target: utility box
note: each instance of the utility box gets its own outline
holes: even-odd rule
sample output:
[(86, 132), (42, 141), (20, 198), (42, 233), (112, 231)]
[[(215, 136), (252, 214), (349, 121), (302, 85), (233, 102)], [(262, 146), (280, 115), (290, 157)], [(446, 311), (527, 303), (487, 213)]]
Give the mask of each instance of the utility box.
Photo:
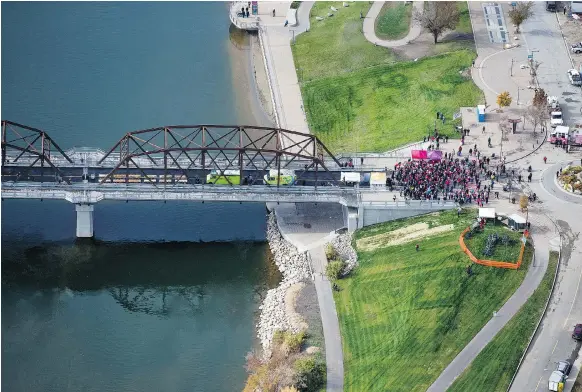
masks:
[(478, 122), (485, 122), (485, 105), (478, 105), (477, 108), (477, 118)]

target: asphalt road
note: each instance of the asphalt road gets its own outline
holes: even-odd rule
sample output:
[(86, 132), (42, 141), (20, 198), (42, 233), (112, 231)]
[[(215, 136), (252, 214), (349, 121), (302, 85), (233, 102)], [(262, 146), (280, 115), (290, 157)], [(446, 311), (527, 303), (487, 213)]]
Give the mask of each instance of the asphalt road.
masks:
[(541, 62), (538, 72), (538, 82), (549, 96), (558, 96), (562, 107), (565, 124), (571, 126), (578, 123), (582, 123), (582, 116), (580, 112), (582, 106), (581, 89), (570, 84), (566, 71), (572, 68), (571, 60), (563, 39), (555, 13), (545, 11), (545, 2), (535, 2), (533, 17), (524, 23), (521, 27), (523, 42), (529, 54), (533, 54), (535, 60)]
[[(578, 357), (581, 344), (571, 338), (571, 331), (576, 323), (582, 323), (582, 301), (580, 293), (580, 281), (582, 277), (582, 240), (579, 235), (582, 230), (582, 197), (569, 194), (558, 188), (554, 181), (556, 170), (566, 165), (566, 162), (547, 166), (538, 183), (532, 183), (531, 190), (538, 194), (543, 204), (542, 210), (558, 227), (561, 234), (562, 243), (561, 264), (555, 290), (549, 305), (547, 313), (510, 391), (548, 391), (548, 379), (551, 373), (555, 368), (558, 361), (567, 359), (574, 363)], [(569, 391), (574, 383), (575, 377), (580, 368), (577, 362), (566, 385), (565, 391)]]
[[(582, 197), (571, 195), (560, 189), (555, 182), (555, 172), (569, 162), (560, 162), (548, 166), (544, 171), (536, 171), (530, 189), (539, 195), (542, 213), (552, 220), (560, 232), (562, 241), (561, 265), (554, 293), (549, 305), (548, 311), (540, 327), (512, 386), (511, 391), (548, 391), (548, 378), (559, 360), (568, 359), (575, 363), (565, 390), (570, 391), (581, 364), (577, 360), (581, 345), (571, 338), (571, 331), (576, 323), (582, 323), (582, 299), (580, 299), (580, 282), (582, 278), (582, 240), (579, 235), (582, 230)], [(570, 126), (582, 122), (582, 116), (580, 112), (582, 101), (581, 88), (570, 85), (566, 72), (573, 65), (563, 40), (555, 14), (545, 11), (545, 2), (536, 2), (534, 16), (522, 25), (522, 43), (534, 59), (541, 62), (538, 72), (538, 82), (548, 95), (558, 96), (563, 108), (565, 124)], [(555, 150), (545, 151), (551, 163), (561, 159), (556, 156)], [(523, 163), (538, 166), (539, 157)], [(579, 154), (572, 154), (571, 159), (579, 164)]]

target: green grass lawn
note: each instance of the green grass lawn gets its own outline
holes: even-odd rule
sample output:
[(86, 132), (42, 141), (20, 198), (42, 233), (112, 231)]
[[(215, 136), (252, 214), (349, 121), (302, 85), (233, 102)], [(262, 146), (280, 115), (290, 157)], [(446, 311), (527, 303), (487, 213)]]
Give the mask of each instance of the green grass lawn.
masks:
[[(343, 7), (337, 2), (316, 2), (311, 10), (310, 31), (297, 37), (296, 42), (292, 47), (296, 68), (302, 69), (299, 73), (304, 81), (330, 76), (335, 76), (376, 65), (394, 62), (395, 58), (391, 51), (382, 47), (377, 47), (367, 41), (362, 32), (363, 24), (363, 19), (360, 19), (360, 11), (365, 16), (372, 5), (368, 2), (351, 2), (349, 7)], [(338, 8), (333, 17), (326, 17), (327, 13), (331, 12), (330, 5)], [(325, 17), (324, 21), (316, 21), (315, 16)]]
[[(516, 263), (518, 258), (521, 247), (520, 239), (522, 234), (508, 229), (502, 225), (493, 226), (492, 224), (487, 224), (484, 228), (483, 232), (480, 232), (469, 239), (465, 238), (465, 244), (477, 259), (511, 262)], [(488, 256), (483, 253), (488, 236), (495, 233), (497, 233), (499, 237), (506, 235), (512, 240), (517, 241), (512, 245), (505, 245), (499, 242), (496, 245), (493, 255)]]
[(380, 39), (395, 40), (403, 38), (409, 33), (412, 13), (412, 4), (408, 4), (404, 2), (385, 2), (380, 13), (376, 19), (375, 26), (375, 30), (376, 34)]
[(558, 252), (550, 252), (550, 256), (548, 268), (540, 285), (520, 310), (474, 360), (473, 362), (448, 390), (448, 392), (462, 392), (466, 391), (485, 392), (505, 392), (521, 358), (531, 335), (540, 317), (549, 294), (558, 260)]
[[(324, 78), (302, 84), (302, 93), (311, 131), (317, 135), (333, 152), (346, 151), (384, 151), (411, 142), (421, 140), (434, 126), (434, 118), (437, 111), (443, 112), (449, 121), (460, 106), (473, 106), (480, 100), (482, 93), (471, 80), (458, 73), (469, 66), (476, 55), (470, 51), (458, 51), (451, 53), (423, 59), (416, 62), (405, 62), (394, 65), (383, 65), (359, 70), (347, 75)], [(454, 134), (451, 124), (442, 125), (438, 126), (442, 134)]]
[[(316, 2), (311, 12), (311, 26), (310, 31), (300, 35), (292, 47), (296, 67), (300, 76), (302, 94), (310, 130), (319, 137), (334, 153), (358, 151), (382, 152), (408, 143), (421, 140), (434, 126), (434, 116), (437, 111), (443, 112), (448, 120), (447, 124), (439, 126), (439, 132), (456, 136), (450, 123), (453, 114), (458, 111), (460, 106), (474, 106), (482, 100), (482, 93), (469, 77), (461, 76), (459, 72), (468, 69), (476, 55), (474, 50), (467, 50), (467, 40), (461, 41), (454, 40), (429, 46), (427, 54), (442, 53), (437, 56), (424, 58), (418, 61), (399, 61), (390, 49), (374, 45), (366, 40), (362, 31), (363, 22), (359, 13), (366, 15), (371, 5), (369, 2), (354, 2), (348, 7), (340, 7), (337, 2)], [(457, 33), (463, 34), (471, 29), (466, 3), (459, 3), (462, 13)], [(331, 4), (339, 9), (332, 17), (327, 17)], [(316, 21), (315, 16), (325, 17), (324, 21)]]
[[(528, 247), (522, 268), (516, 271), (473, 265), (473, 275), (469, 277), (465, 271), (471, 263), (467, 256), (461, 252), (458, 241), (460, 233), (476, 215), (475, 209), (457, 218), (455, 211), (445, 212), (396, 221), (365, 228), (357, 232), (355, 241), (423, 222), (428, 223), (428, 228), (452, 224), (453, 230), (405, 243), (364, 252), (358, 250), (360, 265), (353, 275), (338, 282), (342, 291), (334, 293), (343, 342), (346, 391), (425, 391), (441, 372), (511, 295), (523, 280), (531, 259), (532, 250)], [(420, 243), (420, 251), (416, 253), (414, 245)]]

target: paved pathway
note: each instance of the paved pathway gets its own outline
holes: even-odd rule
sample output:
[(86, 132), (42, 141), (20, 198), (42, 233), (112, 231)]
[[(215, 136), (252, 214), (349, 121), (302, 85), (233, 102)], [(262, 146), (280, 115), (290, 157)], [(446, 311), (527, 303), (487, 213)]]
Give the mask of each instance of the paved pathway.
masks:
[[(291, 48), (292, 33), (293, 27), (285, 27), (286, 13), (291, 2), (270, 2), (268, 3), (260, 3), (259, 7), (263, 4), (270, 9), (276, 9), (276, 16), (272, 17), (272, 13), (262, 14), (260, 22), (261, 30), (267, 62), (267, 69), (273, 92), (275, 106), (279, 120), (279, 127), (303, 133), (309, 133), (306, 117), (303, 108), (303, 103)], [(303, 10), (298, 17), (299, 19), (303, 14)]]
[(326, 353), (327, 379), (327, 384), (326, 391), (331, 392), (343, 392), (343, 380), (344, 374), (342, 344), (338, 318), (330, 282), (325, 276), (324, 272), (327, 262), (324, 249), (322, 244), (314, 249), (309, 250), (315, 275), (314, 279), (318, 298), (324, 334)]
[[(446, 391), (454, 381), (470, 364), (481, 351), (497, 334), (517, 312), (533, 293), (540, 283), (548, 266), (548, 257), (549, 241), (557, 235), (553, 232), (553, 224), (542, 215), (534, 218), (532, 213), (532, 237), (535, 244), (535, 253), (534, 262), (530, 267), (521, 285), (502, 307), (465, 347), (446, 368), (427, 391), (429, 392)], [(494, 206), (495, 202), (490, 205)]]
[(309, 250), (322, 321), (325, 342), (327, 375), (327, 392), (343, 392), (343, 356), (341, 338), (335, 304), (330, 283), (325, 276), (325, 267), (327, 263), (323, 245), (330, 237), (330, 233), (344, 226), (342, 209), (340, 205), (327, 204), (305, 203), (296, 204), (290, 203), (276, 205), (272, 202), (269, 206), (275, 209), (279, 229), (283, 237), (289, 242), (302, 251)]
[[(411, 19), (411, 26), (409, 32), (406, 37), (398, 40), (383, 40), (377, 37), (375, 30), (375, 22), (385, 2), (381, 1), (375, 1), (366, 16), (363, 25), (363, 31), (366, 38), (369, 41), (383, 47), (396, 47), (403, 46), (415, 39), (421, 34), (422, 30), (421, 26)], [(412, 4), (415, 10), (422, 11), (425, 3), (421, 1), (416, 1)]]

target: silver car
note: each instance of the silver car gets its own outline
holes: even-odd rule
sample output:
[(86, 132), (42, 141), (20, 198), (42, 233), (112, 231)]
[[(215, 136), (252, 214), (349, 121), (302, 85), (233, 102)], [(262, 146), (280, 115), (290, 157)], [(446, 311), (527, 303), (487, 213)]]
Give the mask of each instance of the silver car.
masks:
[(570, 83), (575, 86), (581, 86), (582, 84), (582, 80), (580, 74), (577, 70), (573, 69), (571, 69), (567, 71), (567, 73)]

